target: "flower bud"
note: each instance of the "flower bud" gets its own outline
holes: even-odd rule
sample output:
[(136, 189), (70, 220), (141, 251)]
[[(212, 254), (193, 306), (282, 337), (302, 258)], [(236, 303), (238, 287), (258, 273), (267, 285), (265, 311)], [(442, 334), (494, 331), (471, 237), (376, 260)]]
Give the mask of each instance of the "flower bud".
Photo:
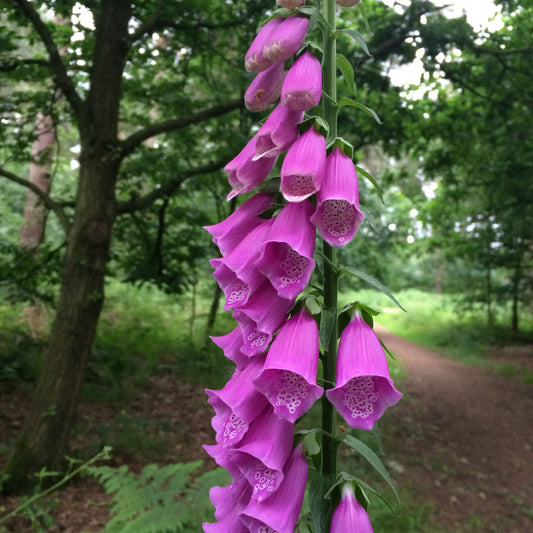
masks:
[(285, 77), (284, 62), (278, 62), (266, 70), (259, 73), (252, 82), (246, 92), (244, 98), (246, 107), (250, 111), (256, 112), (265, 110), (279, 98), (282, 85)]
[(290, 10), (291, 10), (295, 9), (304, 5), (306, 0), (276, 0), (277, 5), (284, 7)]
[(269, 34), (264, 47), (263, 56), (274, 62), (279, 61), (283, 61), (296, 54), (305, 39), (309, 25), (309, 18), (299, 15), (295, 15), (285, 19)]
[(292, 66), (289, 70), (286, 77), (281, 90), (281, 103), (286, 106), (294, 110), (304, 111), (316, 106), (320, 100), (322, 92), (322, 73), (320, 61), (314, 57), (311, 53), (305, 52)]
[(279, 26), (285, 19), (278, 17), (265, 24), (256, 37), (250, 46), (245, 57), (245, 67), (248, 72), (260, 72), (267, 69), (274, 64), (275, 60), (265, 57), (263, 52), (265, 45), (268, 41), (269, 37), (273, 30)]

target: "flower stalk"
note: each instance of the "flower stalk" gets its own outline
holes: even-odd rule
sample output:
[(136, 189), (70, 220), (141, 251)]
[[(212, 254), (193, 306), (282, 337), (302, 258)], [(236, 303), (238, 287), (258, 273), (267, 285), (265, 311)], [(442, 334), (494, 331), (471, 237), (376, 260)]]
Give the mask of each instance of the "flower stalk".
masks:
[[(355, 436), (337, 434), (337, 412), (352, 428), (371, 429), (382, 413), (402, 396), (392, 385), (385, 355), (368, 319), (368, 307), (353, 303), (342, 315), (350, 314), (349, 324), (339, 332), (338, 285), (340, 274), (355, 270), (338, 265), (337, 249), (351, 242), (365, 216), (359, 208), (358, 174), (345, 148), (350, 144), (337, 136), (336, 51), (336, 12), (339, 1), (323, 0), (311, 8), (299, 0), (283, 0), (278, 15), (263, 26), (245, 56), (245, 68), (257, 74), (244, 97), (249, 110), (265, 110), (275, 105), (260, 130), (225, 168), (231, 188), (228, 199), (255, 191), (226, 221), (206, 227), (222, 255), (210, 261), (226, 300), (224, 307), (238, 323), (233, 332), (212, 339), (235, 365), (235, 371), (225, 387), (219, 390), (205, 390), (216, 413), (212, 420), (216, 444), (203, 447), (216, 462), (231, 473), (232, 483), (225, 488), (215, 487), (209, 492), (218, 522), (204, 525), (204, 532), (293, 533), (301, 511), (308, 471), (321, 482), (309, 497), (316, 532), (329, 533), (352, 530), (351, 522), (371, 526), (365, 511), (367, 502), (364, 488), (355, 477), (337, 470), (337, 449), (340, 443), (357, 444)], [(322, 427), (301, 433), (295, 430), (296, 424), (321, 396)], [(322, 291), (309, 285), (315, 265), (316, 230), (322, 237)], [(304, 39), (317, 22), (322, 30), (322, 58)], [(277, 164), (280, 169), (279, 182), (271, 180), (264, 189), (279, 185), (279, 195), (257, 191)], [(317, 374), (319, 366), (319, 338), (322, 342), (322, 375)]]
[[(337, 348), (338, 326), (338, 272), (337, 250), (323, 240), (323, 252), (325, 259), (323, 263), (324, 283), (324, 314), (322, 320), (328, 320), (328, 340), (323, 357), (323, 375), (325, 387), (330, 389), (335, 382)], [(336, 84), (336, 39), (334, 34), (336, 26), (335, 7), (335, 0), (324, 0), (322, 4), (323, 16), (326, 23), (323, 33), (323, 88), (327, 96), (323, 100), (324, 118), (329, 127), (328, 140), (334, 139), (337, 135)], [(335, 478), (337, 471), (337, 446), (335, 438), (336, 428), (336, 410), (324, 394), (322, 401), (322, 427), (323, 431), (322, 444), (322, 475), (328, 478)], [(329, 525), (331, 516), (326, 520)]]

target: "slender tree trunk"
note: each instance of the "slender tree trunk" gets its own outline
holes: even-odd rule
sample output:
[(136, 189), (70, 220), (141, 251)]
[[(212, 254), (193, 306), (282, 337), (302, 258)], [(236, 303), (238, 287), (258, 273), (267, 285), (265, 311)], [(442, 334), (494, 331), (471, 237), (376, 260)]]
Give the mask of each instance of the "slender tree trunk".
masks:
[(436, 248), (434, 253), (435, 265), (435, 275), (434, 294), (442, 294), (442, 252), (440, 248)]
[(488, 327), (492, 327), (494, 323), (494, 316), (492, 308), (492, 271), (490, 263), (486, 269), (486, 289), (487, 321)]
[[(44, 193), (48, 194), (51, 187), (51, 176), (50, 171), (52, 163), (52, 149), (56, 140), (56, 132), (54, 122), (52, 117), (39, 112), (37, 116), (35, 129), (36, 137), (32, 147), (32, 159), (30, 166), (28, 180), (41, 189)], [(27, 188), (24, 215), (24, 224), (20, 231), (19, 240), (21, 247), (35, 252), (43, 240), (45, 227), (46, 209), (44, 204), (33, 191)]]
[(103, 0), (97, 17), (93, 69), (91, 76), (91, 86), (80, 131), (82, 149), (76, 207), (68, 239), (62, 274), (60, 298), (43, 367), (30, 408), (10, 461), (6, 468), (9, 478), (5, 486), (9, 492), (29, 485), (31, 473), (43, 467), (60, 468), (68, 448), (68, 439), (74, 420), (85, 369), (90, 353), (104, 299), (104, 278), (109, 252), (111, 235), (116, 213), (115, 186), (120, 164), (116, 156), (118, 119), (122, 74), (128, 46), (127, 27), (132, 8), (127, 0)]

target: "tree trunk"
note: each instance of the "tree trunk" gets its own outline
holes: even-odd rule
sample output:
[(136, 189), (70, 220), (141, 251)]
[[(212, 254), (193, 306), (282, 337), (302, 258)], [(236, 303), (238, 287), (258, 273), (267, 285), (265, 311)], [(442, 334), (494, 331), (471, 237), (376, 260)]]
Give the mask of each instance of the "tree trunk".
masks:
[(61, 468), (64, 456), (68, 449), (68, 439), (74, 420), (85, 369), (90, 353), (104, 299), (104, 278), (109, 252), (111, 235), (116, 213), (115, 186), (120, 164), (116, 154), (121, 79), (128, 46), (127, 27), (131, 14), (131, 6), (127, 0), (103, 0), (96, 19), (95, 48), (90, 90), (79, 125), (82, 150), (80, 158), (80, 170), (76, 206), (63, 265), (60, 298), (43, 366), (30, 408), (6, 471), (9, 477), (4, 487), (8, 491), (18, 490), (30, 485), (30, 474), (45, 466), (52, 469)]
[[(39, 112), (37, 116), (35, 129), (36, 137), (32, 147), (32, 159), (30, 166), (28, 180), (41, 189), (44, 193), (48, 194), (51, 186), (51, 176), (50, 172), (52, 161), (52, 148), (56, 140), (56, 132), (53, 118), (49, 115), (45, 115)], [(46, 206), (33, 191), (27, 188), (24, 215), (24, 224), (20, 231), (19, 242), (22, 247), (35, 252), (42, 242), (44, 235), (46, 212)]]

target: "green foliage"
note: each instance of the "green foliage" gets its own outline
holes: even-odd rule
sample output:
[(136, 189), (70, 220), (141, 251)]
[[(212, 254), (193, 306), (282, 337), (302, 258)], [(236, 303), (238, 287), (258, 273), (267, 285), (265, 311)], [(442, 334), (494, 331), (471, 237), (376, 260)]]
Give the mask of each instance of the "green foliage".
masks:
[(194, 477), (194, 472), (202, 465), (202, 461), (187, 463), (181, 463), (163, 466), (152, 464), (145, 467), (139, 475), (129, 472), (127, 465), (116, 468), (103, 466), (90, 468), (88, 473), (96, 478), (102, 483), (107, 494), (114, 494), (111, 510), (111, 519), (101, 533), (165, 533), (180, 532), (191, 533), (200, 531), (202, 522), (212, 519), (212, 507), (208, 498), (209, 488), (215, 485), (226, 485), (229, 481), (229, 475), (225, 470), (218, 468)]

